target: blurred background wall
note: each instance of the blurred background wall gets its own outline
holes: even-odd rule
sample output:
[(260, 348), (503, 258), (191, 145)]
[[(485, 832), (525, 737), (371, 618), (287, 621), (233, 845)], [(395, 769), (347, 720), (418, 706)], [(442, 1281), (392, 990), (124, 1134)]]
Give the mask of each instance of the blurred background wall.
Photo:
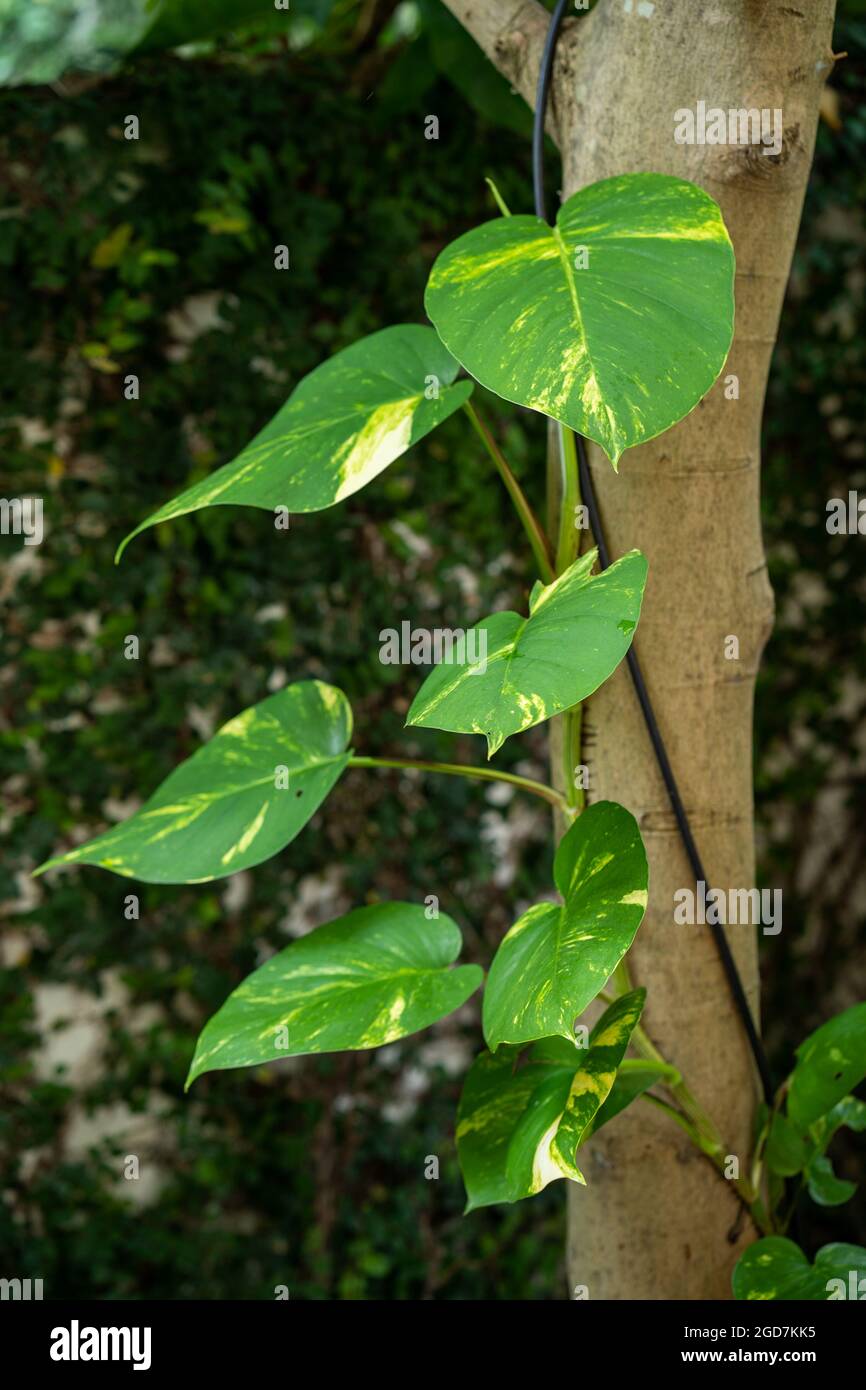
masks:
[[(251, 510), (218, 508), (145, 534), (114, 568), (115, 543), (160, 503), (231, 456), (277, 409), (299, 378), (331, 352), (388, 323), (421, 320), (426, 271), (444, 242), (495, 213), (486, 175), (515, 210), (530, 209), (528, 115), (437, 2), (302, 5), (287, 42), (260, 35), (135, 59), (118, 72), (38, 80), (51, 35), (29, 35), (0, 6), (0, 81), (31, 80), (0, 91), (0, 392), (0, 494), (44, 496), (46, 537), (39, 547), (0, 537), (0, 781), (2, 796), (0, 1011), (0, 1265), (3, 1273), (44, 1278), (46, 1298), (271, 1298), (278, 1283), (300, 1298), (563, 1298), (563, 1185), (523, 1204), (463, 1216), (452, 1123), (463, 1074), (480, 1041), (476, 1000), (431, 1031), (373, 1054), (347, 1054), (206, 1077), (184, 1098), (182, 1085), (198, 1029), (242, 977), (274, 950), (354, 904), (435, 893), (463, 928), (468, 957), (485, 963), (505, 929), (550, 883), (549, 827), (544, 811), (493, 788), (395, 773), (350, 773), (304, 833), (276, 860), (212, 886), (161, 889), (84, 868), (30, 880), (36, 863), (123, 817), (228, 717), (289, 681), (317, 675), (344, 688), (356, 712), (356, 751), (478, 760), (472, 740), (401, 728), (419, 673), (378, 663), (379, 631), (408, 618), (417, 626), (467, 626), (493, 608), (520, 606), (532, 579), (518, 525), (462, 417), (454, 419), (343, 507), (293, 519), (288, 537)], [(813, 175), (775, 358), (764, 428), (764, 527), (779, 615), (762, 673), (755, 739), (761, 884), (784, 889), (784, 930), (762, 941), (766, 1038), (779, 1070), (808, 1029), (866, 995), (866, 660), (862, 640), (866, 577), (866, 537), (827, 535), (826, 501), (866, 487), (863, 201), (866, 179), (865, 18), (843, 4), (834, 49), (845, 51), (825, 100)], [(542, 507), (544, 432), (533, 418), (481, 394), (527, 492)], [(845, 1208), (803, 1211), (803, 1243), (866, 1238), (863, 1194)], [(545, 777), (544, 728), (503, 749), (502, 766)], [(863, 1177), (863, 1144), (844, 1130), (834, 1143), (839, 1176)], [(291, 271), (274, 271), (273, 247), (290, 246)], [(125, 373), (140, 376), (140, 400), (122, 399)], [(124, 636), (139, 635), (141, 659), (124, 659)], [(141, 918), (127, 921), (123, 901), (135, 889)], [(127, 114), (139, 116), (140, 139), (123, 138)], [(439, 116), (439, 140), (424, 139), (426, 115)], [(424, 1179), (427, 1155), (440, 1158), (440, 1179)]]

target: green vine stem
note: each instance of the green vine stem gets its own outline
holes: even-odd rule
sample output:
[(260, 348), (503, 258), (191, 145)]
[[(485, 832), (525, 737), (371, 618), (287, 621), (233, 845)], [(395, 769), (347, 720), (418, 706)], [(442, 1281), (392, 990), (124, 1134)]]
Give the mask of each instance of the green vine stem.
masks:
[(555, 576), (546, 539), (538, 521), (516, 478), (488, 428), (470, 401), (466, 401), (463, 407), (498, 471), (514, 505), (529, 540), (540, 576), (546, 584), (552, 582)]
[[(556, 574), (562, 574), (576, 560), (579, 549), (579, 532), (575, 524), (576, 510), (580, 502), (580, 486), (575, 438), (572, 431), (560, 424), (558, 431), (561, 468), (561, 496), (556, 557)], [(564, 713), (563, 728), (564, 784), (569, 805), (576, 813), (584, 810), (586, 797), (583, 787), (576, 784), (574, 771), (581, 761), (583, 706), (579, 704)]]
[[(761, 1207), (759, 1191), (750, 1178), (729, 1178), (725, 1171), (727, 1157), (730, 1151), (724, 1143), (713, 1121), (697, 1100), (683, 1079), (681, 1073), (668, 1062), (639, 1024), (633, 1031), (632, 1042), (639, 1055), (664, 1067), (673, 1074), (658, 1083), (665, 1087), (676, 1102), (677, 1108), (646, 1093), (644, 1098), (657, 1103), (683, 1128), (697, 1148), (706, 1156), (721, 1175), (733, 1185), (756, 1225), (765, 1234), (768, 1229)], [(615, 977), (620, 992), (625, 993), (633, 988), (627, 963), (624, 958), (617, 967)]]
[(557, 575), (563, 573), (575, 560), (579, 546), (579, 533), (575, 523), (575, 513), (580, 501), (580, 492), (578, 466), (574, 432), (560, 425), (558, 431), (561, 462), (562, 486), (556, 556)]
[(398, 758), (384, 758), (352, 755), (349, 759), (348, 766), (359, 768), (391, 768), (424, 771), (473, 779), (494, 781), (507, 783), (544, 799), (558, 810), (570, 816), (570, 810), (566, 797), (548, 785), (514, 774), (462, 764), (454, 764)]

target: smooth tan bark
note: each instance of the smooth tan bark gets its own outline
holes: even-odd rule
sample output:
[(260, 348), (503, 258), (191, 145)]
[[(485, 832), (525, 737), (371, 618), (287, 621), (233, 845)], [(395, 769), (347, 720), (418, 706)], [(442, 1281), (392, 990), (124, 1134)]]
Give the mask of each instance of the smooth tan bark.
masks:
[[(700, 184), (720, 203), (737, 255), (735, 340), (721, 380), (686, 420), (656, 441), (625, 453), (618, 477), (595, 447), (590, 461), (613, 557), (638, 546), (649, 558), (649, 579), (636, 647), (711, 884), (722, 889), (753, 886), (752, 715), (754, 680), (774, 611), (762, 545), (759, 515), (759, 442), (766, 380), (812, 157), (821, 89), (833, 64), (830, 45), (834, 0), (658, 0), (654, 5), (604, 0), (589, 15), (564, 27), (554, 80), (554, 120), (563, 160), (563, 195), (612, 174), (644, 170), (672, 173)], [(668, 1058), (679, 1065), (746, 1173), (758, 1084), (708, 929), (673, 924), (674, 891), (694, 884), (624, 665), (585, 708), (583, 758), (590, 766), (590, 800), (615, 798), (637, 816), (650, 858), (650, 904), (631, 957), (633, 979), (648, 989), (646, 1029)], [(595, 1299), (698, 1299), (730, 1297), (730, 1269), (754, 1233), (728, 1184), (693, 1150), (684, 1134), (649, 1107), (638, 1104), (595, 1137), (585, 1156), (586, 1187), (569, 1190), (569, 1281)], [(540, 6), (447, 2), (521, 92), (531, 94), (547, 19)], [(778, 158), (753, 147), (676, 144), (674, 113), (701, 100), (709, 107), (781, 109), (784, 135)], [(739, 925), (728, 932), (754, 1011), (758, 1009), (757, 930)], [(768, 939), (771, 950), (785, 950), (785, 929)], [(738, 379), (739, 399), (726, 399), (725, 381)], [(729, 637), (739, 640), (738, 660), (725, 657)]]

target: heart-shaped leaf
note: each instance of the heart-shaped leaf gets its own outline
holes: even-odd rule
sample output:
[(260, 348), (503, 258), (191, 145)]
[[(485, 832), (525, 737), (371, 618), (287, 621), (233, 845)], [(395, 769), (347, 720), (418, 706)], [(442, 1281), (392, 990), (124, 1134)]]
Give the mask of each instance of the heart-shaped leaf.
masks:
[(280, 506), (295, 514), (321, 510), (347, 498), (378, 476), (386, 467), (458, 409), (472, 393), (472, 382), (454, 381), (459, 366), (429, 327), (401, 324), (370, 335), (331, 357), (306, 376), (269, 424), (233, 460), (185, 490), (139, 525), (119, 546), (117, 560), (132, 538), (153, 525), (213, 505), (247, 505), (273, 511)]
[(463, 944), (458, 926), (444, 914), (429, 920), (422, 905), (396, 902), (361, 908), (325, 925), (290, 945), (248, 976), (207, 1023), (198, 1040), (186, 1087), (204, 1072), (262, 1064), (282, 1057), (378, 1047), (423, 1029), (462, 1005), (480, 985), (484, 972), (475, 964), (450, 968)]
[(518, 1049), (503, 1048), (495, 1055), (485, 1051), (476, 1060), (466, 1077), (458, 1110), (456, 1134), (459, 1161), (467, 1193), (466, 1213), (484, 1205), (515, 1202), (542, 1190), (550, 1181), (567, 1176), (550, 1155), (551, 1141), (566, 1104), (580, 1054), (574, 1044), (555, 1039), (533, 1048), (522, 1066), (517, 1067)]
[[(739, 1300), (780, 1300), (829, 1301), (866, 1296), (866, 1248), (842, 1243), (827, 1244), (818, 1251), (814, 1265), (810, 1264), (804, 1252), (792, 1240), (778, 1236), (768, 1236), (750, 1245), (740, 1258), (733, 1272), (732, 1283), (734, 1297)], [(862, 1279), (862, 1290), (856, 1292)]]
[(122, 876), (155, 883), (194, 883), (216, 879), (259, 864), (285, 847), (314, 815), (349, 762), (347, 748), (352, 726), (351, 708), (341, 690), (318, 681), (294, 683), (238, 715), (223, 726), (211, 740), (175, 769), (135, 815), (84, 845), (48, 860), (35, 873), (61, 865), (92, 864)]
[(410, 707), (406, 724), (457, 732), (485, 734), (490, 758), (509, 736), (550, 718), (585, 699), (611, 675), (629, 648), (639, 616), (647, 570), (646, 559), (637, 551), (630, 552), (599, 575), (590, 576), (597, 553), (593, 550), (582, 556), (548, 586), (537, 584), (530, 600), (530, 613), (526, 619), (513, 612), (497, 612), (468, 633), (461, 656), (470, 651), (476, 659), (437, 665), (424, 682)]
[(491, 964), (484, 998), (483, 1021), (485, 1040), (492, 1051), (504, 1043), (520, 1043), (551, 1036), (572, 1039), (575, 1019), (597, 995), (633, 941), (647, 906), (648, 864), (635, 817), (615, 802), (599, 802), (587, 808), (568, 830), (559, 845), (554, 864), (554, 878), (564, 901), (563, 905), (543, 903), (530, 908), (505, 935)]
[(547, 1038), (535, 1044), (522, 1060), (517, 1048), (503, 1047), (495, 1054), (486, 1052), (480, 1055), (467, 1076), (458, 1110), (457, 1129), (458, 1155), (468, 1198), (466, 1210), (501, 1202), (513, 1203), (536, 1193), (555, 1180), (565, 1178), (584, 1184), (584, 1179), (574, 1161), (575, 1152), (591, 1131), (591, 1122), (610, 1093), (616, 1072), (641, 1009), (645, 992), (641, 990), (616, 1000), (598, 1022), (585, 1049), (561, 1038)]
[(696, 185), (656, 172), (612, 177), (578, 191), (563, 204), (553, 228), (534, 216), (519, 215), (488, 222), (458, 238), (436, 259), (427, 285), (425, 308), (445, 344), (474, 378), (505, 399), (536, 409), (596, 441), (616, 466), (623, 450), (657, 436), (686, 415), (710, 388), (724, 365), (733, 334), (734, 252), (717, 203)]
[(797, 1062), (791, 1077), (787, 1105), (788, 1117), (801, 1129), (805, 1129), (829, 1110), (866, 1076), (866, 1003), (860, 1003), (829, 1020), (806, 1039), (797, 1050)]
[(590, 1132), (593, 1121), (610, 1094), (633, 1031), (640, 1018), (646, 998), (646, 989), (639, 989), (620, 996), (607, 1008), (590, 1034), (588, 1049), (572, 1081), (567, 1102), (551, 1145), (551, 1154), (566, 1175), (583, 1184), (585, 1180), (576, 1162), (577, 1150)]

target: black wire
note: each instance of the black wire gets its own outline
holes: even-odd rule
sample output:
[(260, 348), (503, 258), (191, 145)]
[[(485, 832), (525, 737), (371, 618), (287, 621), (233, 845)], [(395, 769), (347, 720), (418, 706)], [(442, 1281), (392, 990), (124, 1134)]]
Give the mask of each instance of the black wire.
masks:
[(532, 142), (532, 163), (535, 212), (542, 220), (547, 221), (544, 187), (544, 131), (553, 61), (557, 42), (568, 0), (559, 0), (552, 14), (542, 55), (537, 86)]
[[(628, 667), (644, 720), (696, 883), (708, 884), (701, 859), (655, 715), (637, 655), (632, 644), (627, 653)], [(558, 0), (550, 21), (539, 71), (533, 127), (532, 158), (535, 210), (538, 217), (547, 222), (544, 191), (544, 130), (551, 75), (556, 45), (568, 0)], [(709, 925), (734, 1003), (739, 1014), (761, 1079), (765, 1100), (772, 1106), (774, 1088), (768, 1061), (754, 1022), (742, 982), (726, 936), (721, 924), (714, 922)], [(589, 468), (584, 437), (576, 433), (581, 496), (587, 508), (601, 568), (606, 569), (610, 562), (601, 519)]]

